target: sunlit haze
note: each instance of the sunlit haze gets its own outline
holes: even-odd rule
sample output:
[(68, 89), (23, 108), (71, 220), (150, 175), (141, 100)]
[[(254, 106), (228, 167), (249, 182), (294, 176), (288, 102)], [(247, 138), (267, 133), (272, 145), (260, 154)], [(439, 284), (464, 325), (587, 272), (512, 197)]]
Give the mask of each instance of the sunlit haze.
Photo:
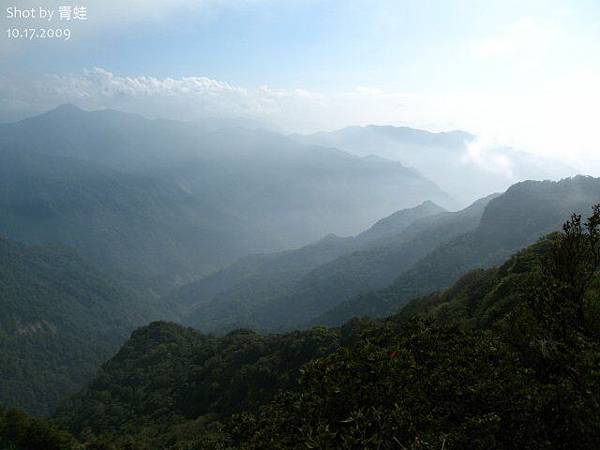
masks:
[[(351, 125), (383, 124), (404, 125), (431, 130), (462, 129), (478, 136), (485, 145), (506, 145), (547, 156), (556, 157), (584, 172), (600, 174), (600, 139), (596, 125), (600, 91), (600, 4), (595, 1), (420, 1), (302, 0), (144, 1), (128, 2), (87, 0), (87, 21), (71, 22), (72, 36), (68, 41), (48, 40), (0, 39), (0, 120), (7, 122), (42, 112), (66, 102), (87, 109), (112, 108), (157, 117), (191, 120), (206, 117), (239, 117), (255, 119), (286, 132), (309, 132), (336, 129)], [(2, 1), (3, 28), (41, 23), (30, 20), (9, 18), (8, 7), (26, 8), (22, 2)], [(55, 6), (56, 2), (41, 0), (26, 7)]]

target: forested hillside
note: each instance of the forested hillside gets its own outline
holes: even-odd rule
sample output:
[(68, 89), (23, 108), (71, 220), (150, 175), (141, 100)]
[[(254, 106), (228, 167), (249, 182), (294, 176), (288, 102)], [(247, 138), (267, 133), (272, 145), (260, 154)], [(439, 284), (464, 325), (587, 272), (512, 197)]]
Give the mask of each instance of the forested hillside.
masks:
[(106, 110), (88, 112), (66, 105), (46, 113), (17, 123), (0, 125), (0, 232), (26, 243), (61, 243), (75, 248), (102, 268), (115, 269), (159, 286), (173, 287), (209, 274), (251, 253), (277, 251), (308, 244), (330, 233), (355, 234), (379, 219), (397, 210), (428, 200), (449, 204), (453, 200), (430, 180), (396, 162), (360, 158), (336, 149), (301, 144), (276, 133), (257, 129), (217, 129), (197, 123), (145, 119), (141, 116)]
[[(284, 335), (263, 336), (250, 331), (239, 330), (221, 338), (211, 337), (171, 323), (157, 322), (135, 332), (118, 354), (105, 365), (89, 388), (64, 405), (59, 412), (62, 421), (68, 424), (70, 429), (78, 433), (99, 435), (105, 432), (146, 434), (158, 446), (166, 445), (175, 438), (169, 435), (174, 424), (200, 429), (217, 419), (245, 409), (255, 409), (261, 404), (272, 400), (279, 391), (290, 388), (296, 384), (301, 366), (312, 359), (330, 353), (338, 347), (338, 330), (318, 329)], [(188, 422), (191, 417), (199, 419), (193, 424)]]
[(524, 1), (404, 0), (92, 0), (73, 2), (15, 0), (0, 9), (6, 26), (0, 39), (0, 450), (600, 450), (600, 140), (595, 119), (600, 97), (600, 0)]
[(389, 315), (397, 311), (413, 298), (447, 287), (468, 271), (477, 267), (487, 267), (500, 264), (512, 253), (523, 247), (536, 241), (540, 236), (560, 229), (563, 218), (571, 212), (583, 213), (600, 198), (600, 180), (596, 178), (579, 176), (558, 181), (529, 181), (515, 184), (502, 195), (490, 201), (481, 219), (480, 225), (472, 231), (459, 236), (441, 245), (406, 271), (402, 273), (385, 289), (357, 296), (334, 307), (313, 323), (338, 325), (354, 317), (364, 315), (373, 317)]
[(600, 216), (598, 207), (585, 224), (575, 215), (562, 230), (515, 255), (499, 268), (473, 271), (444, 292), (413, 301), (405, 313), (382, 320), (354, 319), (338, 329), (315, 328), (309, 332), (264, 336), (241, 330), (219, 339), (171, 324), (156, 323), (138, 331), (90, 386), (61, 409), (58, 420), (88, 443), (102, 441), (117, 448), (247, 448), (327, 448), (502, 449), (595, 449), (600, 443), (600, 383), (595, 370), (600, 362), (598, 279)]
[(50, 414), (60, 401), (77, 391), (93, 376), (101, 363), (112, 356), (133, 329), (157, 317), (170, 317), (169, 305), (158, 304), (152, 297), (146, 298), (124, 288), (117, 282), (91, 266), (72, 251), (61, 247), (31, 247), (0, 238), (0, 370), (0, 403), (4, 406), (17, 406), (37, 414)]
[[(336, 326), (356, 316), (382, 316), (393, 313), (411, 299), (449, 286), (470, 269), (502, 264), (512, 253), (534, 242), (544, 234), (559, 230), (563, 219), (572, 211), (583, 212), (600, 197), (600, 180), (581, 176), (555, 182), (547, 181), (518, 183), (502, 194), (491, 195), (458, 212), (436, 212), (427, 216), (415, 218), (404, 210), (380, 221), (371, 228), (352, 239), (330, 237), (312, 246), (276, 255), (250, 258), (202, 280), (183, 287), (169, 300), (194, 309), (184, 317), (184, 323), (205, 331), (224, 332), (241, 326), (270, 331), (281, 331), (318, 324)], [(403, 229), (393, 227), (394, 217), (410, 218)], [(516, 230), (513, 223), (521, 224)]]
[(18, 410), (6, 410), (0, 407), (0, 449), (5, 450), (81, 450), (82, 446), (67, 432), (58, 428), (46, 420), (29, 416)]
[[(383, 254), (391, 252), (394, 244), (399, 245), (411, 235), (418, 235), (420, 230), (434, 223), (445, 223), (445, 229), (451, 232), (453, 214), (447, 213), (440, 207), (431, 202), (426, 202), (416, 207), (402, 210), (379, 221), (362, 233), (354, 237), (341, 238), (334, 235), (330, 235), (313, 244), (298, 249), (272, 254), (250, 256), (225, 269), (210, 276), (182, 287), (169, 298), (170, 302), (193, 308), (183, 321), (204, 331), (225, 332), (240, 326), (271, 330), (303, 324), (304, 318), (290, 312), (284, 320), (275, 309), (292, 307), (290, 297), (300, 290), (313, 289), (328, 301), (340, 301), (333, 291), (339, 286), (350, 292), (357, 289), (355, 275), (345, 268), (345, 255), (354, 255), (361, 261), (352, 265), (357, 271), (365, 271), (359, 278), (363, 280), (378, 276), (386, 278), (380, 271), (388, 262), (374, 263), (377, 257), (383, 259)], [(314, 276), (319, 273), (326, 274), (347, 273), (348, 280), (325, 280), (318, 286)], [(311, 296), (304, 292), (297, 306), (301, 308), (302, 302)], [(399, 269), (395, 266), (389, 265), (388, 273)], [(426, 246), (422, 245), (419, 250), (426, 253)], [(370, 252), (374, 256), (360, 258)], [(335, 265), (342, 269), (328, 270)], [(362, 290), (369, 286), (362, 284)], [(436, 216), (445, 213), (443, 218)], [(409, 255), (405, 254), (403, 258), (408, 259)]]
[(145, 176), (124, 174), (119, 171), (78, 159), (34, 154), (22, 150), (0, 149), (0, 232), (12, 239), (32, 244), (47, 244), (58, 243), (75, 249), (89, 261), (108, 271), (139, 282), (138, 287), (163, 287), (199, 276), (254, 248), (249, 241), (260, 242), (259, 234), (242, 225), (241, 221), (225, 214), (168, 182)]

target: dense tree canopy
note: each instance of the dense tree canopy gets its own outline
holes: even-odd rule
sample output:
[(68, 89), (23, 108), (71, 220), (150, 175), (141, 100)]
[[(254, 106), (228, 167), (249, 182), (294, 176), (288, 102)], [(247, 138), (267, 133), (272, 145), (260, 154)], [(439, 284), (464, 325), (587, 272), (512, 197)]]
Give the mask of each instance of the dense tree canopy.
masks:
[(77, 392), (93, 376), (101, 363), (112, 356), (135, 328), (147, 322), (164, 310), (156, 307), (156, 303), (133, 294), (112, 278), (88, 263), (71, 250), (58, 246), (27, 246), (0, 237), (0, 364), (0, 404), (9, 407), (18, 407), (35, 414), (50, 414), (62, 399)]
[(57, 428), (46, 421), (42, 419), (31, 418), (24, 413), (16, 410), (5, 410), (0, 407), (0, 449), (5, 450), (74, 450), (80, 447), (70, 434)]
[(355, 319), (336, 329), (316, 328), (307, 332), (265, 336), (242, 330), (221, 338), (206, 335), (172, 324), (158, 322), (136, 332), (128, 344), (104, 368), (94, 383), (62, 410), (57, 420), (74, 432), (89, 448), (252, 449), (384, 449), (388, 448), (425, 449), (596, 449), (600, 444), (600, 340), (598, 287), (600, 208), (584, 223), (575, 215), (560, 232), (515, 255), (499, 268), (470, 272), (448, 290), (413, 301), (403, 313), (381, 320)]

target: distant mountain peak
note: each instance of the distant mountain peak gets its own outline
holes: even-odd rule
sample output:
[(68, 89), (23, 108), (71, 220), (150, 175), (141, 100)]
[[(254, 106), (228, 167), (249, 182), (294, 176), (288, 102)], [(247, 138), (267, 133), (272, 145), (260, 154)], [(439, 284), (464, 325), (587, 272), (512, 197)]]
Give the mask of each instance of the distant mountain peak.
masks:
[[(491, 192), (502, 192), (517, 181), (532, 179), (549, 179), (556, 180), (568, 175), (573, 175), (576, 170), (560, 162), (509, 147), (497, 145), (487, 145), (484, 141), (477, 142), (477, 137), (465, 131), (455, 130), (436, 132), (401, 126), (379, 125), (349, 127), (330, 132), (320, 132), (298, 138), (307, 143), (331, 146), (362, 157), (372, 154), (401, 163), (416, 170), (427, 178), (432, 180), (458, 202), (459, 206), (466, 206), (476, 199)], [(474, 143), (478, 143), (474, 148), (468, 147)]]
[(39, 121), (50, 121), (60, 123), (77, 120), (80, 121), (85, 119), (83, 118), (90, 113), (73, 104), (69, 103), (59, 105), (55, 108), (37, 115), (27, 118), (22, 121), (16, 123), (33, 123)]
[(445, 211), (445, 209), (434, 202), (430, 200), (426, 200), (423, 202), (414, 208), (414, 209), (421, 208), (436, 208), (440, 210), (440, 212)]
[(446, 211), (446, 209), (431, 200), (426, 200), (421, 203), (413, 208), (409, 208), (398, 211), (387, 218), (381, 220), (385, 220), (395, 215), (407, 215), (413, 212), (423, 210), (433, 210), (437, 213)]
[(66, 103), (58, 106), (52, 110), (49, 111), (48, 114), (57, 113), (73, 113), (75, 112), (80, 113), (85, 112), (84, 110), (77, 106), (71, 103)]
[(336, 241), (343, 240), (344, 238), (339, 236), (334, 233), (329, 233), (326, 235), (314, 244), (312, 245), (316, 245)]
[(446, 212), (446, 209), (438, 205), (431, 200), (427, 200), (414, 207), (400, 210), (378, 221), (370, 228), (357, 237), (361, 239), (371, 240), (393, 235), (402, 231), (408, 227), (416, 220), (441, 213)]
[(336, 131), (336, 133), (347, 131), (355, 131), (366, 130), (390, 135), (390, 136), (407, 138), (408, 137), (424, 139), (429, 139), (437, 137), (452, 137), (459, 141), (470, 141), (476, 138), (475, 136), (465, 131), (461, 130), (433, 131), (412, 127), (404, 126), (369, 124), (370, 125), (361, 126), (347, 127)]
[(370, 154), (363, 157), (364, 160), (378, 162), (384, 162), (388, 163), (393, 161), (392, 160), (382, 157), (378, 155), (372, 154)]

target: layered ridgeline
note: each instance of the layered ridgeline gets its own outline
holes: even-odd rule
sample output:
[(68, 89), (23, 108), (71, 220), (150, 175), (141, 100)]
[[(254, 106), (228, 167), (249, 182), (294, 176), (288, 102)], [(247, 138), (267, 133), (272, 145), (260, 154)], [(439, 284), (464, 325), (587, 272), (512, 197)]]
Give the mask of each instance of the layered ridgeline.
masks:
[[(525, 182), (514, 185), (504, 194), (487, 197), (458, 212), (447, 212), (421, 207), (400, 212), (381, 221), (367, 231), (354, 238), (327, 238), (317, 244), (295, 251), (247, 259), (212, 276), (184, 287), (168, 299), (193, 310), (183, 319), (185, 323), (204, 331), (226, 331), (240, 326), (266, 330), (278, 330), (317, 324), (338, 325), (356, 316), (379, 316), (393, 313), (410, 299), (448, 286), (470, 269), (502, 263), (511, 253), (533, 242), (545, 233), (560, 229), (564, 217), (571, 211), (583, 211), (600, 198), (600, 179), (576, 177), (556, 182)], [(403, 229), (385, 227), (402, 217), (407, 218)], [(412, 215), (419, 210), (433, 213), (419, 218)], [(511, 223), (523, 224), (516, 233)], [(377, 235), (386, 229), (389, 234)]]
[[(600, 443), (600, 382), (594, 372), (600, 362), (598, 262), (600, 209), (591, 217), (589, 233), (576, 217), (561, 234), (555, 234), (514, 255), (501, 267), (471, 272), (446, 291), (413, 301), (404, 313), (384, 320), (354, 320), (337, 329), (315, 328), (309, 331), (263, 337), (250, 331), (238, 331), (219, 338), (161, 321), (136, 331), (128, 343), (101, 370), (96, 380), (61, 409), (56, 419), (91, 448), (190, 449), (340, 448), (391, 449), (395, 448), (502, 449), (596, 449)], [(527, 225), (513, 224), (514, 234)]]
[(148, 176), (126, 174), (101, 165), (71, 158), (30, 153), (25, 150), (0, 150), (0, 232), (16, 240), (38, 245), (57, 243), (76, 249), (85, 258), (103, 268), (127, 278), (144, 282), (142, 287), (159, 287), (205, 273), (254, 248), (250, 243), (252, 234), (260, 241), (258, 234), (252, 232), (236, 218), (208, 205), (202, 200), (185, 192), (170, 182)]
[(250, 253), (272, 251), (303, 245), (332, 232), (344, 235), (353, 234), (394, 211), (429, 199), (446, 205), (452, 200), (434, 184), (415, 171), (395, 162), (356, 157), (338, 150), (302, 144), (273, 132), (235, 128), (215, 130), (214, 125), (145, 119), (140, 116), (110, 111), (86, 112), (71, 106), (64, 106), (48, 113), (13, 124), (0, 125), (0, 232), (21, 241), (40, 244), (58, 242), (77, 248), (83, 256), (103, 267), (156, 281), (155, 285), (168, 286), (205, 275)]
[(35, 414), (49, 414), (58, 402), (82, 387), (95, 373), (100, 364), (112, 355), (127, 338), (132, 329), (156, 318), (169, 316), (168, 307), (123, 289), (116, 282), (92, 267), (71, 251), (60, 247), (30, 247), (0, 237), (0, 372), (0, 404), (4, 406), (17, 406)]
[(222, 332), (239, 327), (248, 327), (265, 330), (273, 330), (303, 326), (336, 305), (362, 292), (387, 286), (400, 273), (443, 242), (477, 227), (489, 198), (480, 201), (466, 209), (455, 213), (448, 212), (431, 202), (426, 202), (417, 207), (403, 210), (379, 221), (361, 234), (351, 238), (329, 236), (314, 244), (295, 250), (246, 258), (226, 269), (206, 278), (182, 287), (168, 298), (171, 302), (192, 308), (183, 321), (201, 330)]
[(556, 180), (577, 174), (575, 170), (558, 161), (544, 158), (510, 148), (486, 145), (475, 136), (461, 131), (435, 133), (406, 127), (380, 126), (367, 126), (365, 127), (350, 127), (332, 132), (320, 132), (305, 136), (294, 136), (301, 142), (329, 146), (341, 149), (360, 156), (365, 156), (370, 154), (400, 162), (419, 171), (437, 182), (440, 186), (463, 204), (467, 204), (487, 193), (503, 191), (516, 182), (531, 179), (543, 180), (547, 179)]
[(473, 230), (447, 241), (402, 273), (387, 288), (357, 296), (339, 304), (313, 322), (318, 324), (337, 325), (357, 316), (384, 316), (396, 312), (411, 299), (447, 287), (458, 279), (464, 273), (476, 267), (489, 267), (503, 262), (510, 254), (523, 247), (534, 242), (543, 235), (560, 229), (564, 218), (571, 212), (584, 213), (600, 199), (600, 178), (578, 176), (556, 182), (546, 181), (542, 182), (530, 181), (519, 183), (511, 187), (502, 195), (490, 201), (484, 212), (479, 225)]

